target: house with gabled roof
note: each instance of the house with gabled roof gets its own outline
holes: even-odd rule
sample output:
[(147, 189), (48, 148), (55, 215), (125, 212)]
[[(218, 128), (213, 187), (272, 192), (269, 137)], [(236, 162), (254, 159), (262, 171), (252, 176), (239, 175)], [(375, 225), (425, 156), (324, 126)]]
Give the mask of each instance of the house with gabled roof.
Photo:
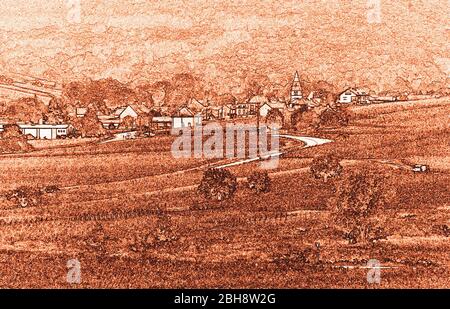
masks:
[(185, 105), (185, 106), (180, 107), (176, 112), (172, 114), (172, 128), (177, 129), (187, 127), (194, 127), (201, 126), (202, 124), (202, 115), (199, 113), (196, 114)]
[(345, 104), (366, 104), (370, 102), (370, 96), (368, 93), (361, 89), (353, 88), (347, 88), (346, 90), (342, 92), (339, 96), (338, 103)]
[(198, 100), (194, 98), (193, 98), (188, 101), (190, 102), (186, 104), (186, 108), (187, 106), (189, 109), (195, 113), (203, 113), (207, 106), (207, 104), (200, 100)]
[(128, 105), (128, 106), (116, 108), (111, 115), (98, 115), (98, 118), (104, 127), (108, 129), (117, 129), (122, 123), (126, 117), (131, 117), (133, 120), (133, 126), (135, 126), (138, 115), (138, 114), (135, 109)]
[(270, 110), (275, 109), (277, 109), (281, 111), (282, 113), (286, 108), (287, 110), (287, 106), (285, 102), (275, 101), (277, 102), (266, 102), (260, 106), (259, 112), (261, 117), (266, 117)]

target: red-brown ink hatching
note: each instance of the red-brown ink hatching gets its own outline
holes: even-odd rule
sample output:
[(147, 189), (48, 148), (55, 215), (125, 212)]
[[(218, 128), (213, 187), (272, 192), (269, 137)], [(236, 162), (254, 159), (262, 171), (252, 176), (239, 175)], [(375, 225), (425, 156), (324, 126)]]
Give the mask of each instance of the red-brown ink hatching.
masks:
[(27, 288), (61, 287), (76, 288), (369, 288), (449, 288), (450, 183), (450, 99), (449, 2), (440, 0), (412, 1), (403, 0), (221, 1), (132, 1), (128, 0), (84, 1), (2, 0), (0, 6), (0, 258), (2, 264), (0, 287)]

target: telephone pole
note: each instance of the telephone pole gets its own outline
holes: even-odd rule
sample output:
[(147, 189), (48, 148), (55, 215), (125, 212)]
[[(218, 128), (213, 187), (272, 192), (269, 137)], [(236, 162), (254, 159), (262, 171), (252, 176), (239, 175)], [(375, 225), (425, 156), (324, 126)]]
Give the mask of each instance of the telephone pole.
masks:
[(259, 143), (260, 125), (260, 102), (257, 102), (256, 110), (257, 122), (256, 120), (257, 130), (257, 146), (256, 144), (257, 150), (257, 154), (258, 158), (260, 156), (259, 147)]

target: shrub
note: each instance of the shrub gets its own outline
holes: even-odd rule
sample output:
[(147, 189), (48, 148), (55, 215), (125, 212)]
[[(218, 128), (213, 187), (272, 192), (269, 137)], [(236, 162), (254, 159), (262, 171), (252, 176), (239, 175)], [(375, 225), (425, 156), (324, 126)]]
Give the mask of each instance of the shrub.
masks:
[(15, 203), (19, 207), (25, 208), (26, 207), (32, 207), (40, 205), (43, 192), (38, 189), (30, 187), (21, 187), (11, 191), (6, 194), (6, 199)]
[(336, 127), (347, 126), (349, 122), (350, 116), (349, 112), (344, 108), (340, 108), (342, 107), (336, 108), (329, 107), (323, 111), (320, 115), (320, 126), (323, 127)]
[(257, 193), (270, 191), (271, 180), (267, 172), (268, 171), (254, 171), (247, 179), (248, 187), (253, 190)]
[(303, 112), (294, 119), (295, 123), (291, 123), (296, 130), (301, 131), (308, 132), (317, 130), (319, 128), (320, 120), (319, 114), (317, 111), (313, 110), (308, 110)]
[(203, 195), (207, 199), (221, 201), (232, 197), (237, 189), (237, 184), (236, 177), (232, 173), (227, 170), (223, 169), (216, 169), (212, 168), (205, 171), (202, 179), (200, 184), (198, 188), (198, 192)]
[(367, 171), (356, 173), (350, 173), (342, 178), (337, 187), (335, 200), (333, 202), (333, 218), (335, 223), (344, 230), (345, 237), (351, 243), (355, 243), (359, 241), (368, 242), (372, 242), (378, 239), (385, 237), (386, 233), (381, 225), (388, 218), (384, 218), (379, 214), (379, 209), (388, 204), (394, 202), (395, 197), (395, 193), (392, 189), (394, 186), (387, 185), (387, 179)]
[(308, 106), (305, 104), (304, 104), (300, 106), (300, 108), (295, 110), (291, 115), (291, 124), (290, 122), (291, 127), (296, 127), (298, 123), (302, 120), (303, 113), (307, 112), (308, 110)]
[(274, 125), (275, 127), (282, 128), (284, 125), (284, 118), (283, 113), (278, 109), (274, 108), (270, 110), (269, 111), (266, 116), (266, 123), (269, 125)]
[(178, 239), (175, 229), (170, 216), (166, 214), (162, 213), (158, 214), (158, 218), (156, 224), (156, 228), (149, 231), (145, 229), (138, 230), (133, 236), (133, 240), (129, 247), (132, 252), (138, 253), (142, 255), (146, 255), (150, 249), (152, 249), (168, 244), (172, 243)]
[(86, 249), (90, 252), (95, 254), (101, 256), (105, 255), (107, 250), (107, 245), (108, 237), (105, 232), (103, 225), (99, 223), (95, 223), (97, 224), (93, 227), (84, 241)]
[(5, 153), (24, 152), (33, 150), (33, 147), (29, 144), (26, 136), (22, 134), (20, 128), (16, 125), (6, 125), (4, 131), (0, 133), (0, 152)]
[(310, 171), (312, 175), (315, 179), (320, 179), (327, 183), (328, 179), (338, 177), (342, 172), (343, 168), (340, 163), (340, 159), (332, 154), (322, 156), (318, 156), (314, 158), (310, 167)]
[(45, 187), (44, 187), (42, 191), (45, 193), (55, 193), (61, 190), (60, 189), (57, 185), (50, 185)]

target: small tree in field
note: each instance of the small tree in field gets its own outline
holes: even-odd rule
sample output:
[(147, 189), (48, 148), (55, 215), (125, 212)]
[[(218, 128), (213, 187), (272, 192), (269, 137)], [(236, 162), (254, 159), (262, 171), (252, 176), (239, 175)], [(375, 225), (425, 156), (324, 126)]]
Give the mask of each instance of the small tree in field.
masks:
[(109, 238), (104, 229), (103, 225), (99, 223), (96, 223), (94, 227), (93, 227), (84, 241), (86, 248), (89, 252), (93, 253), (99, 256), (101, 256), (105, 255), (107, 251), (106, 246), (107, 248), (107, 243)]
[(341, 173), (343, 169), (342, 165), (340, 163), (340, 159), (332, 154), (322, 156), (318, 156), (313, 159), (310, 169), (312, 176), (316, 179), (320, 179), (327, 183), (328, 179), (338, 177)]
[(237, 189), (237, 184), (236, 177), (232, 173), (227, 170), (223, 169), (216, 169), (212, 168), (205, 171), (202, 179), (200, 184), (198, 188), (198, 192), (208, 199), (213, 200), (221, 201), (232, 197)]
[(270, 190), (271, 181), (267, 171), (255, 171), (247, 178), (248, 186), (248, 187), (253, 190), (257, 193), (270, 191)]
[(394, 202), (395, 195), (395, 191), (392, 190), (393, 186), (386, 183), (387, 179), (376, 174), (366, 171), (356, 173), (351, 173), (342, 178), (337, 187), (336, 196), (333, 207), (333, 214), (334, 220), (345, 232), (345, 236), (351, 244), (359, 241), (368, 242), (372, 242), (385, 236), (384, 228), (380, 225), (384, 219), (379, 210), (386, 205)]
[(40, 189), (32, 187), (27, 187), (23, 186), (11, 191), (6, 194), (6, 199), (11, 201), (19, 207), (23, 208), (30, 207), (35, 207), (40, 205), (42, 201), (42, 197), (43, 193)]

